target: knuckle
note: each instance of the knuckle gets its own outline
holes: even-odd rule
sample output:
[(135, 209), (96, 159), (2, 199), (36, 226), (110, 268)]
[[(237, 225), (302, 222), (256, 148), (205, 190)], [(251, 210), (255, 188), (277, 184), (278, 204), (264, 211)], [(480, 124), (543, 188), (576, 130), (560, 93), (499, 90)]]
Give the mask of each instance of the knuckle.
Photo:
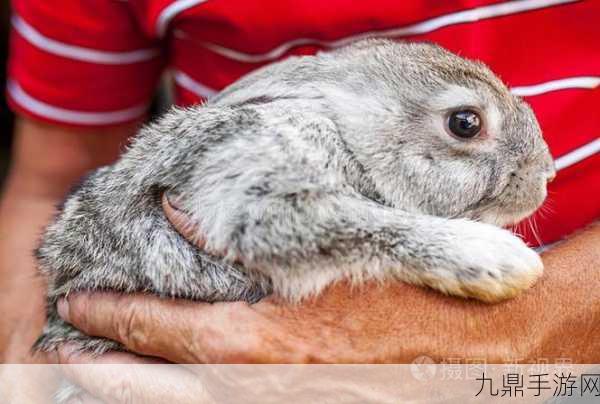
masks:
[(183, 344), (182, 349), (184, 356), (189, 363), (201, 364), (204, 363), (210, 363), (213, 358), (212, 358), (210, 350), (203, 344), (201, 343), (199, 338), (188, 338)]
[(119, 341), (123, 343), (130, 349), (134, 351), (138, 351), (143, 349), (147, 342), (147, 338), (144, 327), (146, 321), (151, 318), (151, 310), (150, 305), (145, 302), (141, 303), (137, 300), (123, 304), (122, 314), (119, 317), (119, 321), (116, 322), (116, 328), (115, 333)]

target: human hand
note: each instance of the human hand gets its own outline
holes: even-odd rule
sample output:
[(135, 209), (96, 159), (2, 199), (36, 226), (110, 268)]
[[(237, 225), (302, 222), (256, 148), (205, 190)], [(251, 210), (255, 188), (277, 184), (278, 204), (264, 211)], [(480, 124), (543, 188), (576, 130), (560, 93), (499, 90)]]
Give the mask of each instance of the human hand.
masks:
[[(103, 294), (70, 296), (69, 302), (62, 301), (60, 311), (65, 319), (88, 334), (106, 337), (123, 343), (130, 351), (179, 363), (295, 363), (318, 362), (341, 363), (410, 362), (422, 353), (438, 361), (448, 358), (479, 358), (494, 363), (543, 357), (547, 359), (568, 357), (575, 361), (599, 359), (600, 347), (581, 332), (567, 348), (558, 337), (573, 334), (566, 325), (578, 322), (577, 329), (597, 329), (599, 307), (589, 304), (600, 301), (598, 288), (593, 286), (599, 280), (591, 268), (593, 263), (599, 262), (598, 251), (592, 247), (600, 237), (598, 225), (545, 255), (546, 274), (539, 284), (516, 299), (493, 306), (444, 296), (434, 292), (405, 284), (367, 285), (354, 290), (343, 284), (334, 285), (316, 299), (291, 306), (272, 296), (252, 305), (242, 302), (210, 304), (186, 301), (165, 300), (146, 295), (122, 296)], [(163, 204), (167, 218), (185, 235), (192, 234), (185, 216), (171, 206), (165, 199)], [(567, 294), (564, 290), (563, 284), (571, 285)]]
[[(600, 358), (600, 341), (593, 337), (599, 329), (600, 294), (592, 264), (600, 262), (599, 252), (592, 247), (600, 241), (600, 226), (594, 226), (544, 255), (546, 274), (536, 288), (515, 299), (493, 306), (443, 296), (434, 292), (404, 284), (369, 285), (353, 290), (344, 284), (334, 285), (316, 299), (291, 306), (272, 297), (252, 305), (245, 303), (202, 303), (161, 299), (148, 295), (122, 296), (111, 294), (75, 295), (60, 303), (60, 314), (68, 321), (89, 334), (115, 339), (137, 354), (121, 353), (96, 359), (71, 353), (58, 355), (62, 363), (99, 363), (108, 360), (131, 364), (146, 363), (148, 355), (179, 363), (281, 363), (320, 362), (340, 363), (409, 362), (424, 354), (434, 360), (485, 361), (489, 363), (551, 361), (567, 359), (573, 362), (597, 362)], [(92, 392), (101, 376), (83, 379), (74, 374), (71, 379)], [(166, 205), (167, 215), (178, 229), (185, 224), (185, 217)], [(130, 385), (129, 391), (145, 391), (143, 386)]]

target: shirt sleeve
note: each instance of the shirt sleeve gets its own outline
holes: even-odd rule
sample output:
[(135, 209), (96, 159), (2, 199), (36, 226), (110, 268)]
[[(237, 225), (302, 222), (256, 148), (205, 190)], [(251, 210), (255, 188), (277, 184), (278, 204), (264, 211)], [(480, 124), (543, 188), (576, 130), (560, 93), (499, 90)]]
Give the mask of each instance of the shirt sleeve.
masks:
[(11, 41), (8, 68), (7, 99), (14, 112), (52, 123), (88, 127), (115, 125), (137, 120), (145, 115), (162, 70), (160, 47), (155, 40), (144, 35), (125, 1), (109, 0), (63, 0), (49, 1), (27, 0), (13, 0), (13, 14), (11, 18)]

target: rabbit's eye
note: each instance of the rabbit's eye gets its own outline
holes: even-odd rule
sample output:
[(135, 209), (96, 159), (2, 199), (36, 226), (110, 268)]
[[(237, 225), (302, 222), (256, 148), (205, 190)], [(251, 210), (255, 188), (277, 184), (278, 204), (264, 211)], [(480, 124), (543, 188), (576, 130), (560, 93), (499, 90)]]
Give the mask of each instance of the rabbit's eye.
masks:
[(477, 135), (481, 129), (481, 119), (478, 113), (472, 110), (459, 110), (451, 113), (448, 119), (448, 128), (452, 134), (460, 138), (471, 138)]

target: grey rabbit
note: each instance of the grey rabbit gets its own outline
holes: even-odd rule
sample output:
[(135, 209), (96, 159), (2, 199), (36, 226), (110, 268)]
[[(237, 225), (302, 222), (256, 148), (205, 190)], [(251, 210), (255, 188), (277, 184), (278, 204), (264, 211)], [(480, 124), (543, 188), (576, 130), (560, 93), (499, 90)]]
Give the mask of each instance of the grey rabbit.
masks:
[[(163, 297), (216, 301), (244, 300), (252, 303), (271, 293), (294, 302), (317, 294), (335, 281), (398, 280), (431, 287), (444, 293), (492, 302), (508, 298), (531, 286), (544, 270), (539, 256), (517, 237), (499, 227), (514, 223), (533, 213), (546, 198), (546, 184), (555, 174), (553, 162), (531, 108), (515, 95), (482, 63), (466, 60), (434, 44), (364, 40), (343, 48), (314, 56), (292, 57), (260, 69), (235, 83), (201, 106), (173, 109), (158, 120), (144, 127), (117, 163), (93, 171), (66, 200), (59, 214), (46, 230), (37, 253), (40, 271), (49, 279), (46, 328), (34, 347), (47, 352), (68, 341), (97, 354), (124, 347), (102, 338), (88, 337), (59, 319), (56, 309), (57, 298), (76, 291), (91, 290), (152, 293)], [(161, 197), (164, 193), (192, 219), (206, 242), (202, 251), (175, 231), (162, 212)]]

